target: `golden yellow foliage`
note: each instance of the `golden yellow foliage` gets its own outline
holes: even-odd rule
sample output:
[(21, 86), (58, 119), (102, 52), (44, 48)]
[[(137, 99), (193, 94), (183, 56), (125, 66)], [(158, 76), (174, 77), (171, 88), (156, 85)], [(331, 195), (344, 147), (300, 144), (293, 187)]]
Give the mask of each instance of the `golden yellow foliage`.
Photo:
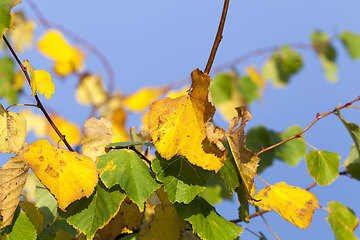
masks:
[(176, 154), (183, 155), (192, 163), (205, 169), (218, 171), (221, 168), (226, 157), (226, 150), (222, 144), (220, 149), (216, 144), (211, 143), (207, 137), (206, 130), (206, 123), (211, 121), (215, 112), (215, 108), (209, 99), (209, 85), (211, 80), (209, 76), (196, 69), (191, 73), (192, 79), (192, 84), (191, 89), (188, 94), (174, 99), (168, 98), (162, 99), (154, 102), (151, 106), (148, 118), (148, 124), (155, 147), (162, 157), (169, 159)]
[(2, 215), (1, 228), (11, 224), (16, 209), (20, 200), (29, 171), (29, 167), (24, 163), (23, 158), (23, 154), (28, 150), (28, 144), (24, 142), (24, 146), (17, 155), (13, 157), (6, 163), (0, 168), (0, 217)]
[(29, 150), (24, 155), (24, 161), (28, 164), (39, 179), (49, 190), (57, 200), (60, 208), (64, 211), (67, 206), (74, 201), (84, 196), (89, 197), (92, 193), (96, 185), (98, 180), (96, 167), (93, 161), (89, 158), (80, 154), (63, 149), (59, 149), (50, 144), (47, 140), (41, 139), (29, 145)]
[(162, 95), (167, 91), (167, 88), (143, 88), (136, 92), (136, 93), (125, 98), (125, 104), (130, 110), (135, 111), (141, 111), (148, 107), (151, 103)]
[[(81, 136), (81, 132), (76, 124), (68, 121), (60, 116), (53, 113), (50, 117), (63, 135), (65, 135), (66, 139), (69, 143), (70, 144), (78, 144), (80, 141)], [(59, 137), (54, 130), (49, 124), (47, 127), (47, 133), (52, 140), (56, 143), (59, 142)], [(64, 146), (63, 142), (61, 140), (60, 145)]]
[(172, 98), (176, 98), (181, 96), (186, 95), (188, 94), (188, 90), (191, 88), (188, 86), (185, 87), (179, 90), (174, 90), (170, 91), (165, 95), (168, 97)]
[(0, 152), (7, 153), (18, 153), (22, 146), (25, 140), (26, 134), (26, 122), (23, 116), (18, 113), (5, 111), (2, 105), (0, 103)]
[(28, 60), (24, 60), (23, 62), (26, 68), (30, 75), (31, 79), (31, 83), (32, 95), (35, 95), (37, 90), (40, 94), (45, 94), (46, 99), (50, 99), (55, 90), (55, 86), (52, 82), (52, 79), (50, 74), (44, 70), (34, 70), (34, 69), (31, 65)]
[(106, 119), (102, 118), (99, 120), (93, 117), (85, 122), (84, 126), (84, 130), (85, 134), (81, 140), (82, 148), (82, 154), (90, 158), (96, 163), (96, 157), (105, 154), (105, 146), (112, 142), (114, 134), (111, 122)]
[(126, 114), (122, 107), (119, 108), (115, 110), (114, 110), (112, 118), (113, 128), (115, 135), (112, 142), (121, 142), (128, 141), (129, 139), (129, 135), (125, 125), (126, 121)]
[(25, 49), (31, 49), (34, 36), (35, 22), (30, 20), (26, 19), (23, 12), (16, 12), (12, 14), (12, 25), (14, 29), (10, 30), (9, 32), (12, 42), (15, 51), (20, 53)]
[(114, 218), (112, 218), (110, 222), (103, 228), (97, 231), (96, 235), (101, 239), (115, 239), (119, 234), (128, 233), (132, 233), (134, 229), (135, 229), (142, 223), (143, 213), (139, 211), (139, 209), (135, 203), (131, 201), (127, 196), (123, 201), (118, 212)]
[[(246, 137), (245, 136), (245, 130), (246, 122), (252, 118), (251, 113), (244, 107), (235, 109), (238, 111), (238, 116), (233, 118), (230, 123), (228, 131), (226, 135), (229, 143), (230, 148), (245, 188), (245, 196), (248, 200), (250, 197), (251, 188), (253, 187), (254, 177), (256, 174), (258, 163), (261, 160), (257, 157), (256, 153), (248, 149), (245, 144)], [(241, 122), (240, 126), (236, 130), (235, 128), (239, 123), (240, 120)]]
[(315, 195), (301, 188), (288, 185), (285, 182), (281, 182), (271, 186), (268, 186), (257, 193), (253, 198), (257, 200), (252, 202), (253, 204), (265, 210), (273, 210), (277, 212), (286, 220), (298, 227), (304, 229), (309, 227), (311, 222), (314, 211), (318, 207), (318, 201)]
[(107, 95), (104, 89), (102, 84), (101, 77), (98, 75), (84, 74), (81, 78), (80, 82), (76, 89), (76, 98), (79, 103), (86, 105), (93, 105), (97, 106), (105, 102), (107, 98)]
[(14, 88), (16, 91), (20, 91), (23, 87), (25, 82), (25, 78), (22, 71), (18, 71), (15, 73), (14, 80)]
[(50, 29), (43, 35), (38, 43), (38, 46), (41, 52), (47, 56), (55, 61), (54, 70), (55, 73), (61, 76), (65, 76), (69, 74), (74, 72), (78, 72), (83, 68), (85, 55), (81, 50), (70, 45), (64, 38), (61, 33), (53, 29)]

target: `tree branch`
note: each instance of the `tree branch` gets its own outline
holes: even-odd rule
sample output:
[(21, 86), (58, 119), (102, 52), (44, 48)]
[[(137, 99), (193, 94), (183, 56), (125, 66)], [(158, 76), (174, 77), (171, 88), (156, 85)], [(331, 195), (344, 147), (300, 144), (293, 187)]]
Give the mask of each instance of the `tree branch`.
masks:
[[(316, 117), (308, 126), (298, 133), (278, 143), (263, 149), (256, 154), (259, 155), (263, 153), (281, 145), (295, 138), (300, 138), (302, 134), (308, 130), (311, 127), (319, 120), (322, 118), (335, 113), (337, 111), (335, 110), (324, 113), (315, 115), (317, 116)], [(336, 109), (342, 110), (341, 109), (349, 107), (355, 102), (360, 100), (360, 96), (350, 102), (347, 103)]]
[[(34, 96), (37, 103), (37, 107), (41, 110), (48, 121), (52, 127), (70, 151), (74, 151), (71, 146), (67, 141), (65, 138), (65, 135), (62, 134), (57, 127), (50, 117), (49, 115), (43, 106), (40, 100), (37, 95), (36, 93)], [(26, 67), (24, 66), (20, 60), (10, 44), (4, 34), (3, 39), (12, 54), (16, 60), (18, 64), (22, 70), (27, 80), (29, 85), (31, 86), (31, 83), (29, 75), (28, 75)]]
[(207, 64), (205, 68), (204, 73), (209, 74), (210, 71), (216, 54), (217, 50), (222, 38), (222, 34), (225, 22), (228, 9), (229, 1), (230, 0), (225, 0), (224, 3), (222, 14), (218, 29), (214, 42), (209, 58)]

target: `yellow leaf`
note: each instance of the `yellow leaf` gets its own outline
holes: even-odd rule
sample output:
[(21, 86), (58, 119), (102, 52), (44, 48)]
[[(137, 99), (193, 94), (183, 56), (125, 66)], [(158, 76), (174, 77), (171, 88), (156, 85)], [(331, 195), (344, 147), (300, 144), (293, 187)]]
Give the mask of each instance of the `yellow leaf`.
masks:
[(142, 222), (143, 217), (143, 213), (139, 211), (139, 209), (136, 204), (131, 201), (127, 196), (122, 203), (118, 212), (114, 218), (112, 218), (110, 222), (103, 228), (97, 231), (96, 235), (100, 237), (99, 239), (116, 239), (117, 236), (124, 233), (131, 233), (138, 227), (139, 227)]
[(47, 121), (45, 117), (38, 114), (34, 114), (31, 110), (27, 109), (22, 111), (21, 112), (26, 121), (26, 128), (27, 132), (34, 131), (35, 135), (40, 138), (46, 136), (49, 123)]
[(100, 105), (106, 101), (107, 97), (107, 95), (104, 89), (102, 84), (101, 77), (98, 75), (84, 74), (81, 78), (80, 82), (76, 89), (76, 98), (79, 103), (86, 105), (93, 105), (97, 106)]
[(113, 116), (112, 120), (114, 133), (115, 133), (115, 137), (113, 138), (113, 142), (122, 142), (127, 141), (129, 140), (129, 136), (125, 126), (126, 118), (126, 114), (123, 109), (123, 108), (120, 107), (113, 112)]
[(34, 21), (29, 21), (25, 18), (24, 13), (20, 11), (21, 12), (15, 12), (12, 16), (12, 25), (14, 29), (10, 30), (9, 32), (12, 42), (15, 51), (20, 53), (25, 49), (31, 49), (34, 36), (34, 33), (35, 25)]
[(82, 154), (90, 158), (96, 163), (96, 157), (105, 154), (105, 146), (112, 142), (114, 134), (111, 122), (106, 119), (102, 118), (99, 120), (93, 117), (85, 122), (84, 126), (84, 130), (85, 134), (80, 143), (82, 144)]
[[(79, 127), (75, 124), (70, 122), (58, 115), (54, 114), (53, 113), (50, 117), (63, 135), (65, 135), (66, 139), (69, 143), (70, 144), (77, 144), (80, 142), (81, 134)], [(47, 128), (47, 132), (50, 137), (54, 142), (55, 143), (59, 142), (59, 137), (52, 127), (48, 124)], [(61, 140), (60, 145), (64, 146), (63, 142)]]
[(221, 168), (226, 157), (226, 150), (221, 144), (221, 149), (216, 145), (211, 143), (207, 137), (206, 132), (206, 122), (211, 121), (215, 112), (215, 108), (209, 99), (209, 85), (211, 80), (209, 76), (196, 69), (191, 73), (192, 79), (192, 85), (188, 95), (181, 96), (175, 99), (167, 98), (155, 101), (151, 106), (148, 118), (148, 124), (155, 147), (162, 157), (169, 159), (176, 154), (183, 155), (192, 163), (205, 169), (218, 171)]
[[(258, 162), (261, 160), (257, 157), (256, 153), (248, 149), (245, 144), (246, 137), (245, 136), (245, 130), (246, 122), (252, 118), (251, 114), (245, 107), (241, 107), (236, 109), (238, 112), (238, 116), (233, 118), (230, 123), (228, 131), (227, 137), (231, 151), (238, 169), (239, 173), (244, 184), (245, 190), (244, 195), (246, 199), (250, 198), (251, 187), (252, 188), (258, 165)], [(235, 128), (239, 123), (241, 119), (241, 125), (236, 129)]]
[(5, 111), (2, 105), (0, 103), (0, 152), (7, 153), (18, 153), (22, 146), (25, 140), (26, 134), (26, 122), (23, 116), (18, 113)]
[(23, 154), (28, 150), (28, 144), (24, 142), (24, 146), (17, 155), (13, 157), (5, 164), (0, 168), (0, 216), (2, 216), (1, 228), (11, 224), (16, 209), (20, 200), (27, 177), (28, 176), (29, 168), (23, 161)]
[(251, 78), (260, 88), (264, 88), (265, 86), (265, 81), (263, 77), (261, 75), (256, 69), (254, 66), (249, 66), (246, 68), (246, 72)]
[(53, 146), (45, 139), (41, 139), (29, 145), (29, 150), (24, 155), (24, 161), (28, 164), (39, 179), (49, 190), (57, 200), (60, 208), (64, 211), (69, 204), (85, 196), (89, 197), (92, 193), (96, 185), (98, 180), (96, 167), (93, 161), (89, 158), (80, 154), (63, 149), (59, 149)]
[(46, 99), (50, 99), (55, 90), (55, 86), (52, 82), (52, 79), (50, 74), (44, 70), (34, 70), (34, 69), (31, 65), (28, 60), (24, 60), (23, 62), (26, 68), (30, 75), (31, 79), (32, 96), (33, 95), (35, 95), (37, 90), (40, 94), (45, 94)]
[(166, 96), (171, 98), (175, 98), (185, 95), (187, 95), (190, 88), (191, 87), (187, 86), (179, 90), (173, 90), (168, 92)]
[(311, 222), (314, 211), (318, 207), (318, 201), (315, 195), (301, 188), (288, 185), (284, 182), (281, 182), (271, 186), (268, 186), (257, 193), (253, 198), (257, 200), (252, 203), (265, 210), (273, 210), (279, 213), (281, 217), (298, 227), (304, 229), (309, 227)]
[(25, 82), (25, 78), (22, 71), (17, 71), (14, 77), (14, 88), (17, 92), (18, 91), (22, 90), (23, 87)]
[(61, 76), (65, 76), (71, 73), (80, 71), (83, 67), (85, 55), (81, 50), (70, 45), (69, 45), (60, 32), (55, 30), (51, 29), (44, 34), (39, 42), (38, 41), (38, 46), (41, 52), (47, 56), (55, 61), (54, 70), (55, 73)]
[(128, 96), (125, 100), (125, 104), (130, 110), (135, 111), (141, 111), (143, 110), (151, 104), (154, 100), (158, 98), (162, 95), (167, 91), (167, 88), (143, 88), (135, 93), (135, 94)]

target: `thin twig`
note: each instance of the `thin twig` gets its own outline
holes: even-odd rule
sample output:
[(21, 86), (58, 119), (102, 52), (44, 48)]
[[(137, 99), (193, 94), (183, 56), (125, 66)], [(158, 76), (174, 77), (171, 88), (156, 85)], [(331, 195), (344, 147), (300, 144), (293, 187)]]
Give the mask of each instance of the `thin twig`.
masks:
[(37, 105), (33, 104), (13, 104), (9, 106), (4, 110), (8, 111), (8, 109), (12, 108), (10, 107), (19, 106), (25, 106), (38, 107)]
[(262, 219), (266, 225), (270, 230), (273, 234), (277, 240), (281, 240), (280, 239), (278, 236), (269, 224), (263, 215), (260, 215)]
[(217, 50), (222, 38), (222, 34), (225, 22), (229, 4), (229, 0), (225, 0), (224, 3), (222, 14), (218, 29), (214, 42), (209, 58), (207, 64), (205, 68), (204, 73), (209, 74), (210, 71), (216, 54)]
[[(263, 153), (281, 145), (295, 138), (300, 138), (302, 134), (308, 130), (311, 127), (319, 120), (322, 118), (335, 113), (336, 111), (336, 108), (335, 110), (320, 114), (317, 114), (316, 117), (308, 126), (298, 133), (278, 143), (263, 149), (256, 154), (259, 155)], [(360, 96), (350, 102), (347, 103), (338, 108), (337, 109), (340, 110), (347, 107), (351, 106), (355, 102), (360, 100)]]
[(151, 169), (151, 161), (145, 156), (140, 152), (133, 146), (131, 146), (130, 149), (137, 153), (140, 158), (144, 160), (149, 164), (149, 165)]
[(250, 229), (240, 224), (237, 224), (237, 225), (246, 230), (252, 234), (259, 238), (260, 238), (262, 237)]
[(70, 37), (75, 41), (79, 43), (82, 46), (86, 48), (96, 56), (99, 60), (103, 66), (108, 76), (108, 93), (111, 94), (114, 89), (114, 72), (108, 60), (102, 52), (98, 50), (95, 46), (79, 35), (61, 25), (47, 21), (39, 9), (36, 5), (32, 0), (27, 0), (26, 2), (28, 3), (35, 14), (40, 24), (42, 24), (45, 28), (49, 28), (53, 27), (60, 30), (62, 32), (66, 35)]
[(356, 106), (352, 106), (352, 105), (348, 107), (358, 109), (360, 110), (360, 107)]
[[(48, 121), (52, 127), (70, 151), (74, 151), (71, 146), (67, 141), (65, 138), (65, 134), (64, 136), (59, 130), (46, 111), (37, 95), (37, 94), (34, 95), (37, 105), (37, 107), (41, 110)], [(19, 65), (23, 72), (30, 86), (31, 86), (31, 83), (29, 75), (28, 75), (26, 67), (23, 65), (17, 55), (8, 41), (4, 35), (3, 38), (3, 39), (7, 46)]]

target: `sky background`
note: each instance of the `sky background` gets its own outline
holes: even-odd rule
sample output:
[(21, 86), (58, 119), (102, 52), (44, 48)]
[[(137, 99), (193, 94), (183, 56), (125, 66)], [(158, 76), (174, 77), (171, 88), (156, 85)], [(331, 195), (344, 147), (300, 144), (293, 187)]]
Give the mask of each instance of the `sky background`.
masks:
[[(188, 0), (120, 1), (112, 0), (104, 1), (36, 0), (37, 5), (47, 20), (61, 25), (76, 33), (97, 47), (108, 58), (115, 73), (116, 88), (129, 95), (144, 86), (162, 86), (186, 77), (196, 68), (204, 69), (213, 43), (221, 13), (223, 1), (207, 0)], [(331, 83), (326, 80), (315, 52), (308, 50), (297, 51), (303, 56), (304, 66), (300, 72), (291, 78), (289, 86), (279, 89), (268, 83), (262, 99), (251, 107), (253, 118), (247, 125), (247, 129), (261, 124), (276, 131), (282, 131), (291, 126), (297, 124), (304, 128), (315, 118), (316, 114), (330, 111), (340, 104), (351, 101), (359, 95), (360, 83), (360, 61), (352, 61), (337, 37), (342, 31), (347, 30), (360, 34), (360, 23), (357, 18), (360, 5), (356, 0), (334, 1), (319, 0), (315, 1), (259, 0), (255, 1), (231, 1), (221, 43), (214, 62), (214, 67), (259, 48), (300, 42), (310, 44), (310, 35), (315, 30), (320, 30), (330, 34), (338, 54), (339, 82)], [(306, 141), (320, 150), (332, 151), (341, 155), (342, 161), (348, 156), (352, 140), (342, 124), (336, 116), (330, 116), (321, 120), (305, 134)], [(301, 230), (284, 220), (276, 213), (268, 213), (264, 216), (281, 239), (335, 239), (325, 218), (328, 214), (324, 209), (317, 209), (309, 229)], [(56, 88), (54, 96), (47, 101), (41, 96), (43, 103), (68, 119), (82, 126), (90, 112), (90, 107), (74, 106), (75, 101), (74, 89), (77, 84), (77, 78), (70, 77), (63, 81), (53, 75)], [(326, 207), (326, 202), (338, 201), (360, 214), (359, 195), (359, 182), (341, 175), (333, 184), (325, 187), (316, 186), (312, 191), (318, 198), (321, 206)], [(298, 166), (293, 168), (278, 161), (271, 167), (265, 170), (261, 177), (272, 184), (284, 181), (288, 184), (303, 187), (310, 185), (313, 181), (309, 176), (305, 162), (303, 159)], [(34, 49), (19, 56), (23, 59), (28, 58), (36, 69), (51, 70), (52, 63)], [(218, 212), (227, 219), (236, 219), (238, 204), (235, 198), (233, 202), (226, 201), (216, 207)], [(244, 226), (256, 232), (261, 231), (270, 239), (275, 238), (259, 216)], [(103, 68), (95, 56), (87, 51), (86, 70), (106, 76)], [(236, 66), (239, 72), (244, 73), (244, 68), (249, 65), (254, 65), (259, 69), (270, 55), (266, 54), (251, 59), (243, 64)], [(342, 113), (346, 120), (360, 124), (360, 111), (355, 109), (345, 109)], [(26, 0), (14, 10), (23, 9), (29, 18), (35, 18)], [(131, 115), (128, 121), (128, 126), (139, 125), (138, 115)], [(228, 124), (217, 115), (214, 120), (227, 130)], [(36, 40), (44, 33), (44, 28), (37, 23)], [(258, 239), (245, 230), (242, 239)], [(265, 186), (257, 180), (259, 189)], [(356, 229), (356, 234), (360, 237), (360, 230)], [(71, 43), (77, 44), (69, 38)]]

